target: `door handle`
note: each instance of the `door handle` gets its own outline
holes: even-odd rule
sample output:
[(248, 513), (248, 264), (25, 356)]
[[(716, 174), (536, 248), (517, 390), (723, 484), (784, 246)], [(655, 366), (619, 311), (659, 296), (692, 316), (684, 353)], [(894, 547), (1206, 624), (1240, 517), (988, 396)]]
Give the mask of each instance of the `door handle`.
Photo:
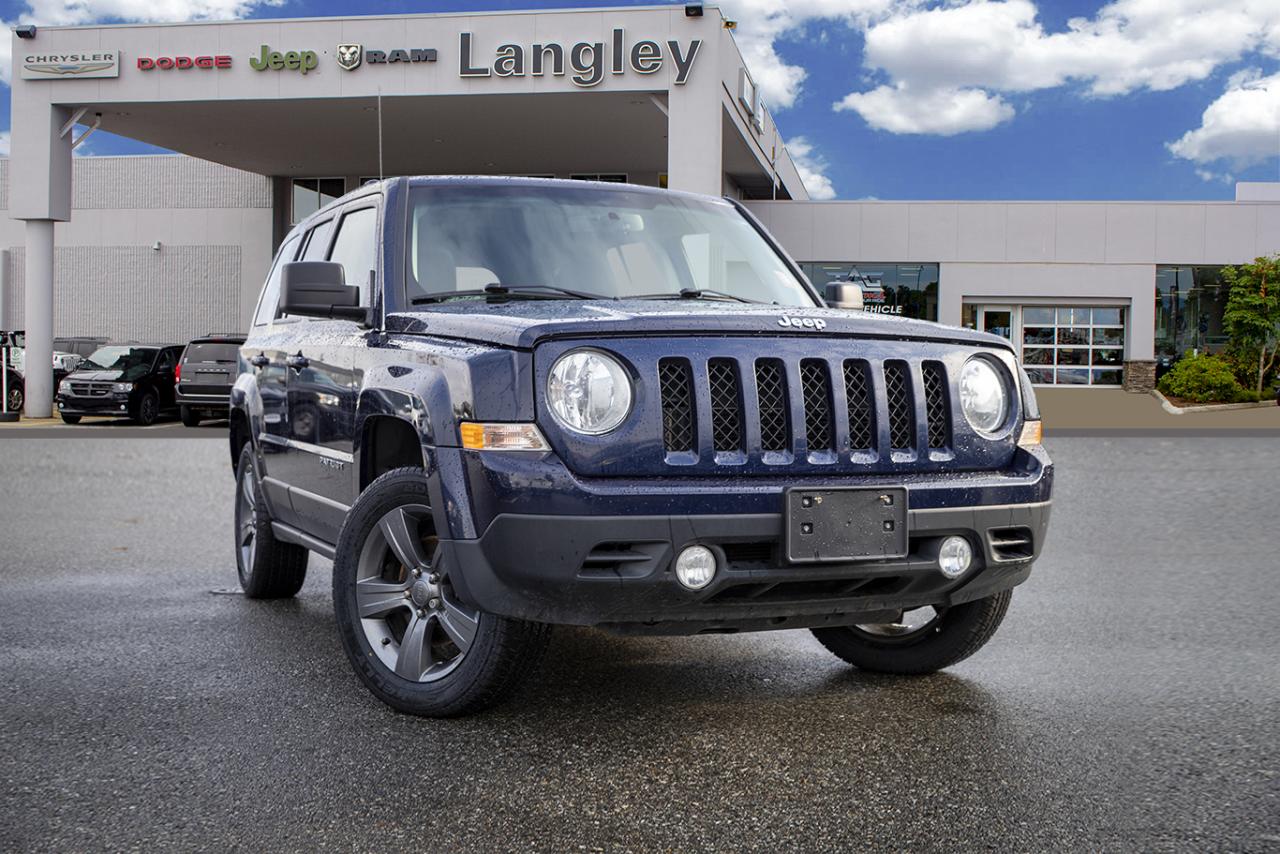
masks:
[(286, 357), (286, 363), (288, 367), (297, 370), (303, 369), (309, 366), (309, 360), (300, 353)]
[(252, 357), (248, 360), (251, 365), (257, 368), (264, 368), (269, 364), (270, 360), (264, 353), (260, 353), (257, 355)]

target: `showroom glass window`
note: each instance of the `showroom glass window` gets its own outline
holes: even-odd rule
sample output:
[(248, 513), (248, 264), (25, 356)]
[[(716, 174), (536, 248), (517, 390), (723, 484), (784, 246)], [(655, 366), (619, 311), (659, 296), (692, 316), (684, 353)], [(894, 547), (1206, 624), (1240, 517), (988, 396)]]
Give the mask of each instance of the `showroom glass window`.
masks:
[(291, 223), (296, 224), (329, 203), (341, 197), (345, 192), (345, 180), (341, 178), (297, 178), (292, 180)]
[(1155, 353), (1157, 357), (1177, 357), (1191, 350), (1220, 352), (1229, 340), (1222, 324), (1228, 289), (1222, 277), (1223, 266), (1158, 266), (1156, 270), (1155, 305)]
[(865, 309), (872, 312), (899, 315), (912, 318), (936, 321), (938, 314), (939, 267), (937, 263), (827, 262), (810, 262), (799, 265), (820, 293), (825, 293), (825, 285), (832, 283), (856, 283), (862, 288)]
[(1125, 309), (1119, 307), (1042, 306), (1023, 306), (1021, 312), (1022, 362), (1032, 382), (1038, 384), (1111, 386), (1122, 385), (1125, 338)]

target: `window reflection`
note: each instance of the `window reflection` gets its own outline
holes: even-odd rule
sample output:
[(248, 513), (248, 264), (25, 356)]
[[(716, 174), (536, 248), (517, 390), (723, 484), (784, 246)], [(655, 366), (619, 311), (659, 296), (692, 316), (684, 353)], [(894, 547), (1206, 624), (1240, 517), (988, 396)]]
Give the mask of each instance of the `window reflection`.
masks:
[(829, 283), (856, 283), (862, 288), (865, 309), (872, 312), (899, 315), (912, 318), (936, 321), (938, 316), (939, 265), (934, 263), (835, 262), (810, 262), (799, 265), (821, 294)]

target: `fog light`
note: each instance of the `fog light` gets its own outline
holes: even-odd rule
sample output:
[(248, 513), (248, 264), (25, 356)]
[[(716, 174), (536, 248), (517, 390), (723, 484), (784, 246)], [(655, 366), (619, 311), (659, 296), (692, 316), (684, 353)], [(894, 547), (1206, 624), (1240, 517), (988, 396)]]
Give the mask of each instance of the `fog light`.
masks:
[(972, 550), (969, 543), (965, 538), (958, 536), (950, 536), (944, 539), (940, 547), (937, 560), (939, 568), (943, 575), (950, 579), (957, 578), (966, 572), (972, 563)]
[(677, 578), (682, 585), (692, 590), (699, 590), (705, 587), (712, 581), (717, 568), (715, 556), (710, 550), (702, 546), (694, 545), (686, 548), (681, 551), (675, 562), (675, 570)]

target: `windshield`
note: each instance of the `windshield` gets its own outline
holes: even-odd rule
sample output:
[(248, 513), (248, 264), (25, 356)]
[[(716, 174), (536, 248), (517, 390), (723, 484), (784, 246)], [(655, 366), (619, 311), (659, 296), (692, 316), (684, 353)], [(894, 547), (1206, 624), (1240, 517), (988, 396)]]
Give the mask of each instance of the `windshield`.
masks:
[(136, 379), (148, 373), (153, 362), (156, 352), (154, 348), (119, 346), (106, 346), (98, 349), (79, 365), (79, 370), (91, 369), (121, 371), (124, 379)]
[[(496, 292), (542, 298), (702, 298), (796, 306), (816, 305), (805, 285), (757, 231), (730, 203), (671, 194), (591, 187), (487, 186), (419, 186), (412, 190), (407, 266), (407, 303), (452, 293), (486, 299)], [(503, 285), (511, 291), (491, 288), (488, 295), (482, 290), (491, 285)]]

